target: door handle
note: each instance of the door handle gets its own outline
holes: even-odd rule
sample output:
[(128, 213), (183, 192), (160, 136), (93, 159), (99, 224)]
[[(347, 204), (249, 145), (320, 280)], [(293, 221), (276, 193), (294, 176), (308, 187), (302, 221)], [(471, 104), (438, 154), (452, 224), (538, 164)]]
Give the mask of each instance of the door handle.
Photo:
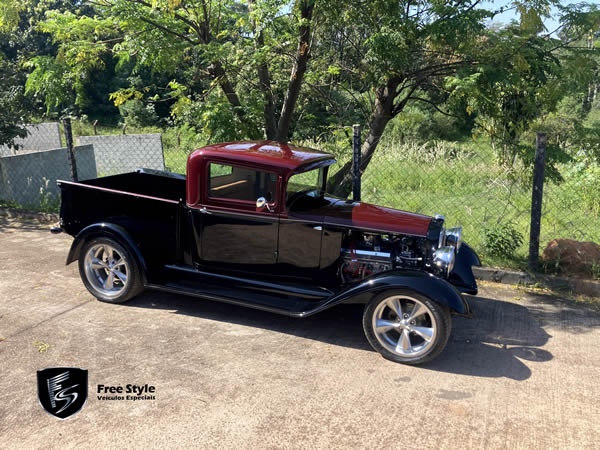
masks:
[(211, 212), (206, 209), (206, 207), (202, 207), (199, 211), (201, 212), (199, 213), (206, 214), (212, 214)]
[(322, 231), (323, 227), (321, 226), (314, 226), (313, 229), (318, 231)]

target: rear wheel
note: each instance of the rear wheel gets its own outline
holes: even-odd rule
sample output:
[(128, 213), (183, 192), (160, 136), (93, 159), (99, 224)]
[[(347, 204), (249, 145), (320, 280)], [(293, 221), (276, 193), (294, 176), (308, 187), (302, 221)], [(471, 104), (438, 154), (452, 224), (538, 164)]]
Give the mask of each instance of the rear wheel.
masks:
[(428, 298), (415, 292), (407, 290), (390, 291), (374, 298), (366, 307), (363, 316), (363, 326), (365, 334), (371, 346), (387, 359), (397, 362), (408, 364), (419, 364), (427, 362), (435, 358), (445, 347), (451, 331), (451, 320), (448, 308), (439, 304)]
[(138, 264), (131, 252), (115, 240), (107, 237), (99, 237), (91, 240), (84, 245), (79, 260), (79, 269), (82, 280), (88, 291), (99, 300), (112, 303), (122, 303), (139, 294), (143, 288)]

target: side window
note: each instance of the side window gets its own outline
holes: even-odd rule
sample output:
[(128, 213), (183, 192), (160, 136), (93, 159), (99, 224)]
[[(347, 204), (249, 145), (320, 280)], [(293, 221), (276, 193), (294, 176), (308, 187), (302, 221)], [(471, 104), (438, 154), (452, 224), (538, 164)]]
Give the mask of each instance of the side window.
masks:
[(274, 203), (277, 185), (277, 175), (272, 173), (234, 166), (214, 163), (209, 164), (208, 196), (212, 198), (216, 198), (249, 201), (254, 202), (260, 197), (265, 197), (269, 203)]

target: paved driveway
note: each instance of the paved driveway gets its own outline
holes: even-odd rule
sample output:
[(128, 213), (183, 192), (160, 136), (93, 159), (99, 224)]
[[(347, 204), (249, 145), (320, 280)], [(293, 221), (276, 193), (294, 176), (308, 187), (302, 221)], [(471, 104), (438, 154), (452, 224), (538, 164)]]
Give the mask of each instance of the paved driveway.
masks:
[[(44, 225), (0, 220), (0, 447), (80, 447), (213, 446), (252, 448), (262, 447), (505, 448), (598, 448), (600, 437), (600, 361), (600, 315), (584, 305), (543, 294), (530, 294), (497, 285), (483, 285), (480, 296), (470, 299), (476, 319), (455, 318), (451, 339), (444, 353), (431, 364), (414, 368), (388, 362), (371, 350), (362, 334), (360, 306), (342, 306), (302, 321), (233, 306), (160, 293), (146, 293), (122, 306), (95, 302), (80, 282), (76, 265), (63, 266), (71, 239), (66, 235), (51, 236)], [(62, 422), (43, 412), (36, 397), (36, 370), (54, 366), (74, 366), (88, 369), (90, 396), (82, 412)], [(155, 401), (101, 401), (96, 398), (97, 385), (147, 384), (156, 386)]]

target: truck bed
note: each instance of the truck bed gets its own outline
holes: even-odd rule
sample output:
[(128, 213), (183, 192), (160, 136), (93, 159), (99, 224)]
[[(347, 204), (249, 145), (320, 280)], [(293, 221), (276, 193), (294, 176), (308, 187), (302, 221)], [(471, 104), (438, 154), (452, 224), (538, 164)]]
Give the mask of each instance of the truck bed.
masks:
[(136, 194), (174, 201), (185, 200), (186, 196), (186, 189), (185, 176), (176, 174), (160, 173), (156, 171), (147, 171), (147, 169), (141, 169), (140, 171), (93, 179), (79, 182), (81, 184), (115, 190), (125, 193)]
[(120, 226), (128, 232), (144, 254), (152, 261), (168, 262), (177, 260), (179, 246), (179, 220), (182, 209), (179, 203), (186, 199), (186, 187), (185, 176), (153, 173), (140, 171), (76, 182), (58, 180), (62, 196), (60, 216), (62, 230), (75, 237), (86, 226), (102, 223), (108, 223)]

